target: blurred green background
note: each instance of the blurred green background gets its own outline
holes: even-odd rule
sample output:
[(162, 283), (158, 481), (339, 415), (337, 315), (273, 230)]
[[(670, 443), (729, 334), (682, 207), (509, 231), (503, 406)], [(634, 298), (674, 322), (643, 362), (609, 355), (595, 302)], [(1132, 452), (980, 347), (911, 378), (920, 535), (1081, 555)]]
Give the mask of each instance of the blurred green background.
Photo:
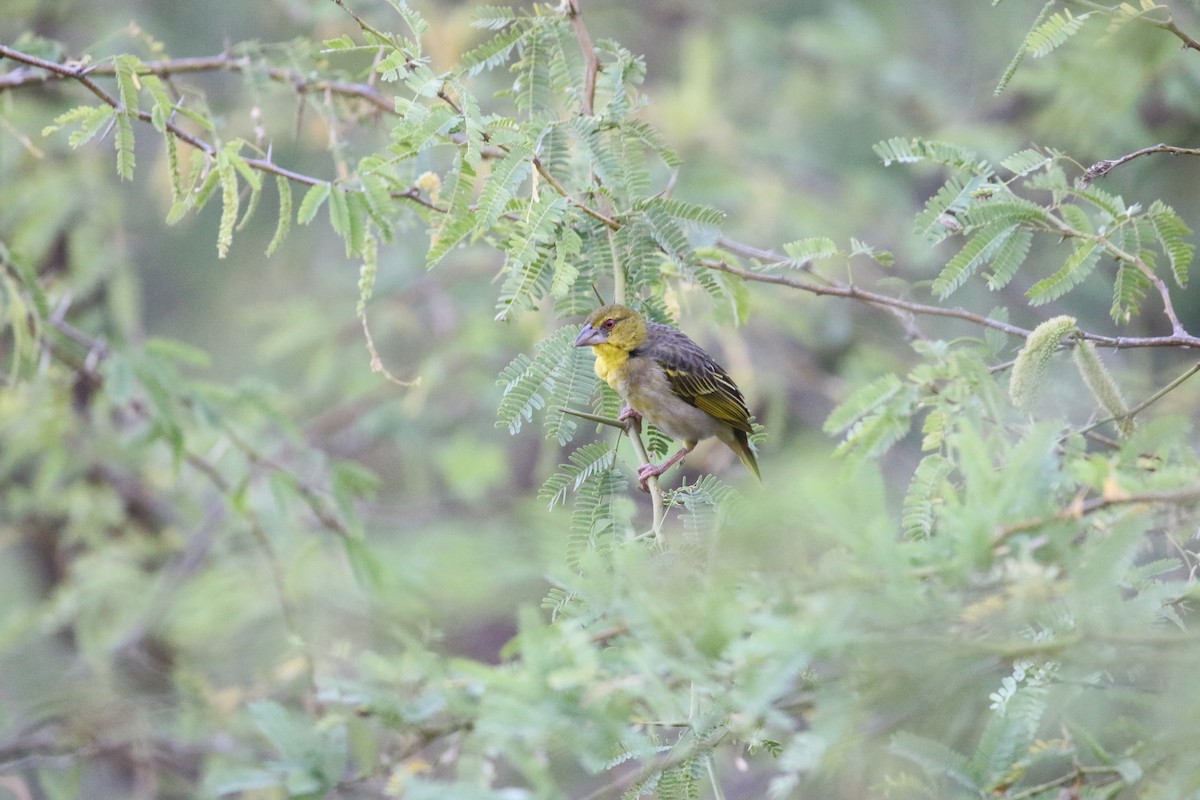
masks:
[[(547, 513), (535, 492), (565, 454), (534, 425), (514, 436), (494, 426), (500, 369), (561, 323), (546, 309), (504, 324), (493, 321), (499, 254), (485, 247), (461, 248), (433, 271), (423, 269), (428, 234), (419, 219), (380, 252), (379, 279), (367, 313), (384, 364), (416, 387), (400, 388), (372, 373), (355, 310), (358, 272), (323, 218), (295, 229), (275, 256), (262, 255), (275, 225), (272, 195), (222, 260), (214, 247), (219, 208), (165, 225), (170, 202), (161, 143), (140, 130), (135, 180), (116, 183), (107, 139), (70, 153), (61, 136), (22, 141), (83, 97), (77, 85), (0, 93), (0, 236), (16, 254), (74, 287), (70, 310), (78, 327), (117, 343), (167, 338), (207, 351), (211, 361), (182, 368), (188, 380), (237, 388), (232, 404), (265, 409), (239, 423), (267, 457), (314, 481), (338, 461), (360, 462), (378, 475), (378, 492), (361, 507), (369, 537), (388, 566), (380, 592), (365, 598), (335, 543), (319, 536), (276, 540), (312, 648), (346, 655), (409, 636), (443, 652), (493, 662), (515, 631), (518, 609), (539, 604), (547, 589), (547, 564), (562, 563), (564, 512)], [(1003, 94), (992, 92), (1042, 3), (862, 2), (625, 0), (582, 4), (593, 37), (614, 39), (647, 59), (646, 116), (684, 158), (674, 195), (728, 212), (725, 235), (767, 250), (806, 236), (854, 237), (893, 252), (904, 289), (877, 265), (855, 264), (854, 282), (927, 300), (927, 284), (953, 251), (931, 248), (912, 231), (912, 217), (940, 182), (933, 171), (882, 166), (870, 146), (891, 136), (918, 136), (959, 142), (994, 160), (1032, 144), (1064, 150), (1085, 165), (1157, 142), (1194, 142), (1200, 132), (1200, 61), (1182, 58), (1174, 38), (1134, 27), (1120, 32), (1120, 46), (1091, 47), (1105, 32), (1098, 26), (1045, 60), (1029, 59)], [(222, 529), (209, 497), (182, 497), (142, 531), (131, 530), (119, 496), (104, 481), (60, 482), (55, 478), (105, 467), (150, 481), (169, 495), (176, 478), (169, 453), (156, 464), (118, 456), (129, 436), (121, 421), (73, 417), (66, 392), (33, 383), (0, 394), (0, 430), (11, 453), (28, 452), (50, 437), (66, 437), (78, 462), (39, 466), (36, 481), (10, 471), (2, 543), (15, 556), (0, 566), (0, 605), (22, 610), (6, 618), (3, 649), (0, 691), (8, 722), (44, 715), (42, 704), (65, 704), (79, 727), (134, 724), (94, 691), (96, 672), (117, 699), (139, 673), (112, 655), (137, 640), (137, 660), (155, 657), (138, 635), (164, 615), (190, 644), (198, 688), (229, 708), (294, 673), (281, 623), (269, 602), (264, 567), (246, 543), (217, 536), (221, 567), (180, 585), (138, 566), (174, 554), (195, 531), (176, 520)], [(774, 555), (780, 575), (830, 549), (852, 517), (857, 531), (888, 530), (910, 476), (920, 439), (911, 436), (873, 471), (851, 472), (819, 425), (848, 389), (914, 358), (894, 318), (864, 306), (751, 284), (749, 322), (734, 329), (728, 309), (712, 309), (702, 291), (680, 288), (669, 295), (685, 328), (734, 374), (768, 433), (759, 455), (772, 508), (781, 518), (803, 518), (838, 497), (850, 518), (808, 520), (818, 533), (804, 543), (769, 533), (744, 545)], [(144, 58), (212, 55), (244, 41), (269, 50), (296, 37), (326, 39), (358, 29), (333, 2), (84, 2), (8, 0), (0, 20), (0, 43), (31, 30), (62, 43), (69, 57), (136, 51)], [(328, 144), (350, 164), (387, 140), (387, 119), (331, 127), (316, 94), (300, 102), (288, 87), (225, 73), (179, 79), (232, 133), (270, 144), (275, 161), (316, 176), (334, 178)], [(1200, 163), (1161, 157), (1141, 160), (1103, 180), (1108, 192), (1173, 202), (1190, 223)], [(445, 67), (479, 39), (469, 2), (416, 3), (432, 25), (426, 48)], [(1114, 333), (1102, 280), (1038, 314), (1073, 313), (1088, 330)], [(1113, 366), (1137, 388), (1182, 368), (1178, 353), (1119, 353)], [(760, 491), (721, 448), (709, 443), (688, 460), (683, 476), (714, 470), (751, 494)], [(993, 298), (974, 285), (955, 299), (977, 310), (1012, 304), (1039, 275), (1030, 272)], [(62, 641), (32, 633), (52, 629), (55, 617), (91, 616), (92, 641)], [(65, 521), (73, 550), (69, 569), (47, 537)], [(921, 328), (933, 336), (973, 335), (959, 323), (922, 319)], [(33, 219), (55, 219), (59, 236), (13, 237)], [(1184, 321), (1200, 328), (1195, 289), (1175, 294)], [(366, 0), (351, 4), (366, 19), (392, 20), (388, 4)], [(1163, 332), (1153, 313), (1122, 330), (1127, 336)], [(248, 502), (269, 510), (269, 486), (259, 481), (247, 490)], [(46, 668), (67, 661), (69, 678), (47, 678)], [(1187, 409), (1196, 395), (1183, 392), (1166, 402)], [(104, 606), (114, 583), (129, 602)], [(80, 663), (65, 654), (77, 648), (94, 654)], [(480, 78), (503, 88), (504, 70)], [(246, 455), (213, 450), (213, 462)], [(103, 722), (85, 720), (89, 699)], [(65, 183), (74, 202), (48, 187)]]

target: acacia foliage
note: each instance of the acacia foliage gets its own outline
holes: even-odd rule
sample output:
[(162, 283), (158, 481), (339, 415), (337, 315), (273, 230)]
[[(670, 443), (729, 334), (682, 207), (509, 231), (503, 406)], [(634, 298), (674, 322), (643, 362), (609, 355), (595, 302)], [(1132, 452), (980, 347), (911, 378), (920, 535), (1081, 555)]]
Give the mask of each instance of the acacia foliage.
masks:
[[(335, 146), (336, 179), (318, 179), (280, 164), (254, 138), (223, 131), (216, 115), (192, 107), (137, 54), (123, 53), (104, 66), (114, 88), (83, 93), (98, 75), (50, 58), (81, 103), (55, 114), (43, 133), (80, 149), (111, 133), (119, 178), (136, 179), (139, 137), (161, 136), (170, 223), (216, 205), (216, 256), (226, 258), (275, 177), (271, 252), (321, 215), (359, 266), (356, 311), (377, 364), (367, 316), (386, 270), (380, 259), (417, 225), (426, 232), (425, 269), (452, 270), (469, 245), (497, 253), (496, 320), (521, 322), (533, 308), (553, 310), (544, 337), (500, 372), (498, 426), (527, 438), (533, 420), (562, 451), (563, 467), (537, 475), (562, 547), (538, 566), (550, 585), (541, 607), (523, 606), (500, 666), (445, 654), (405, 616), (416, 574), (390, 562), (386, 533), (361, 517), (379, 478), (304, 441), (286, 398), (259, 384), (215, 385), (193, 377), (209, 356), (181, 342), (137, 337), (120, 294), (127, 267), (93, 263), (62, 281), (46, 268), (47, 241), (66, 236), (74, 252), (102, 250), (105, 219), (14, 213), (3, 251), (7, 354), (4, 528), (16, 556), (46, 569), (67, 562), (70, 571), (22, 594), (4, 623), (4, 658), (69, 659), (83, 674), (81, 711), (70, 684), (11, 684), (31, 698), (5, 713), (5, 755), (26, 784), (65, 798), (125, 757), (155, 786), (131, 782), (128, 793), (372, 797), (736, 796), (734, 792), (855, 797), (884, 790), (898, 796), (1180, 796), (1197, 780), (1192, 619), (1197, 458), (1182, 417), (1160, 414), (1156, 401), (1188, 379), (1123, 388), (1105, 345), (1195, 347), (1171, 305), (1193, 259), (1186, 216), (1154, 196), (1126, 200), (1089, 183), (1067, 153), (1035, 146), (992, 160), (961, 144), (901, 136), (876, 145), (883, 164), (914, 164), (939, 178), (913, 227), (930, 244), (957, 242), (929, 285), (930, 302), (871, 301), (920, 318), (949, 310), (963, 328), (945, 339), (913, 326), (908, 367), (863, 379), (827, 417), (844, 481), (770, 479), (762, 493), (741, 493), (709, 475), (666, 493), (667, 527), (650, 538), (646, 501), (632, 490), (625, 445), (562, 412), (570, 406), (613, 417), (617, 400), (596, 382), (567, 322), (594, 305), (593, 286), (666, 322), (690, 289), (738, 321), (751, 321), (747, 280), (856, 297), (837, 273), (891, 265), (891, 254), (857, 239), (798, 234), (777, 256), (720, 237), (721, 212), (670, 192), (679, 156), (641, 114), (644, 61), (613, 41), (588, 42), (575, 6), (478, 9), (481, 41), (444, 72), (425, 53), (426, 19), (398, 0), (389, 15), (358, 20), (358, 31), (294, 51), (335, 97), (340, 80), (387, 109), (387, 143), (351, 161)], [(334, 541), (374, 631), (345, 654), (312, 625), (328, 575), (305, 552), (319, 535)], [(1116, 326), (1161, 313), (1171, 334), (1120, 341), (1046, 308), (1101, 282)], [(1017, 54), (1052, 56), (1090, 23), (1087, 15), (1043, 12)], [(877, 462), (920, 431), (900, 511), (890, 510)], [(245, 74), (271, 80), (291, 77), (268, 47), (233, 49)], [(273, 679), (238, 684), (241, 672), (223, 665), (250, 637)], [(936, 304), (980, 284), (1004, 300), (980, 314)], [(1157, 19), (1157, 6), (1112, 10), (1116, 27)], [(72, 295), (99, 283), (109, 294), (68, 318)], [(350, 103), (323, 108), (338, 125), (359, 121)], [(53, 56), (55, 43), (28, 38), (20, 52)], [(320, 58), (361, 56), (345, 76)], [(758, 789), (736, 789), (742, 768), (758, 777)], [(122, 724), (66, 725), (90, 714)], [(651, 431), (652, 453), (668, 445)]]

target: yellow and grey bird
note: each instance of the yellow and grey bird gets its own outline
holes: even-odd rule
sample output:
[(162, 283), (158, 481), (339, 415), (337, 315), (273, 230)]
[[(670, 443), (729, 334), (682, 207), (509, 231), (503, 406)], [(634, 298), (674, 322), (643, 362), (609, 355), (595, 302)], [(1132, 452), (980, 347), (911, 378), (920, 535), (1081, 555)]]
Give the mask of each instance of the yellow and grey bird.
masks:
[(747, 437), (752, 431), (750, 416), (744, 397), (729, 375), (698, 345), (675, 327), (646, 320), (638, 311), (622, 305), (606, 305), (590, 315), (575, 342), (575, 346), (591, 346), (596, 357), (595, 373), (612, 387), (627, 404), (618, 418), (623, 421), (632, 417), (643, 417), (674, 439), (683, 441), (683, 447), (661, 465), (645, 464), (637, 471), (641, 488), (646, 491), (646, 481), (665, 472), (704, 439), (715, 436), (733, 450), (745, 466), (761, 480), (759, 469)]

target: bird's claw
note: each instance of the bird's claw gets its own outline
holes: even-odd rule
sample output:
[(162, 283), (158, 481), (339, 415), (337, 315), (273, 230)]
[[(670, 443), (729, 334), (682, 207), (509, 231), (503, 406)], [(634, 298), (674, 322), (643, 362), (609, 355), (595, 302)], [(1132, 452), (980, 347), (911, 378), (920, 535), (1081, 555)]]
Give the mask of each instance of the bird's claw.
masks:
[(634, 419), (640, 422), (642, 418), (642, 414), (636, 410), (631, 406), (625, 406), (620, 412), (617, 417), (617, 421), (623, 422)]
[(660, 476), (665, 470), (665, 468), (652, 464), (646, 464), (639, 467), (638, 474), (639, 488), (644, 492), (650, 492), (646, 482), (651, 478)]

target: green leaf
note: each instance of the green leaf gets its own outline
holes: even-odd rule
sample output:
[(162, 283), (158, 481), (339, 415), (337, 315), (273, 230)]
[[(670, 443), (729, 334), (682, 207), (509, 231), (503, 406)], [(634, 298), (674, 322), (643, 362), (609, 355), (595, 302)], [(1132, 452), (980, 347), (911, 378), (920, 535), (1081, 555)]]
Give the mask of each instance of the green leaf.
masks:
[(320, 207), (329, 197), (333, 186), (328, 181), (312, 185), (303, 198), (297, 213), (297, 221), (301, 224), (306, 225), (312, 221)]
[(518, 18), (517, 13), (513, 8), (504, 6), (480, 6), (474, 10), (474, 18), (471, 23), (473, 27), (491, 30), (499, 30), (509, 26)]
[(135, 156), (134, 151), (135, 141), (132, 123), (129, 115), (120, 113), (115, 116), (116, 126), (116, 134), (114, 138), (114, 144), (117, 154), (117, 173), (124, 180), (132, 180), (135, 166)]
[[(971, 772), (984, 787), (993, 787), (1009, 774), (1020, 757), (1029, 752), (1034, 745), (1038, 727), (1046, 708), (1046, 703), (1042, 696), (1046, 690), (1040, 687), (1022, 685), (1005, 705), (990, 716), (970, 765)], [(981, 792), (982, 796), (992, 792)]]
[(421, 38), (429, 29), (429, 23), (425, 20), (423, 16), (411, 8), (405, 0), (388, 0), (389, 4), (399, 13), (415, 37)]
[[(635, 119), (626, 119), (621, 124), (622, 130), (627, 134), (634, 136), (653, 150), (668, 168), (675, 168), (682, 166), (683, 162), (678, 153), (667, 144), (659, 131), (643, 120)], [(713, 212), (719, 214), (724, 218), (723, 212)]]
[(873, 147), (874, 152), (879, 156), (885, 166), (889, 166), (895, 163), (917, 163), (924, 159), (916, 150), (917, 140), (898, 137), (894, 137), (885, 141), (877, 143)]
[(986, 182), (986, 178), (976, 175), (963, 182), (959, 176), (952, 177), (926, 202), (924, 210), (916, 216), (915, 231), (932, 242), (937, 242), (961, 230), (963, 225), (954, 218), (963, 213), (976, 202), (973, 196)]
[(1192, 232), (1174, 210), (1157, 199), (1146, 212), (1152, 223), (1160, 245), (1167, 258), (1177, 285), (1184, 288), (1187, 283), (1189, 269), (1194, 255), (1195, 247), (1183, 239)]
[(784, 250), (791, 258), (793, 264), (800, 266), (811, 261), (836, 255), (840, 252), (837, 246), (832, 239), (825, 237), (814, 237), (786, 243), (782, 246)]
[(469, 235), (476, 226), (474, 212), (470, 209), (476, 172), (457, 155), (449, 180), (449, 205), (438, 226), (432, 230), (430, 246), (426, 256), (426, 269), (431, 268), (437, 265), (451, 249)]
[(687, 270), (688, 266), (695, 261), (695, 252), (678, 222), (659, 205), (647, 203), (640, 208), (651, 237), (663, 252), (683, 270)]
[(899, 377), (892, 373), (887, 373), (855, 391), (845, 400), (833, 409), (822, 426), (825, 433), (832, 434), (844, 431), (864, 416), (878, 409), (899, 393), (903, 385)]
[(222, 207), (217, 244), (219, 258), (225, 258), (231, 244), (234, 228), (237, 221), (240, 201), (237, 173), (230, 160), (230, 156), (225, 150), (218, 152), (216, 170), (222, 191)]
[(139, 110), (140, 79), (137, 75), (137, 71), (141, 66), (141, 61), (135, 56), (126, 54), (118, 56), (114, 59), (114, 68), (118, 89), (118, 96), (121, 106), (119, 111), (126, 114), (136, 114)]
[(572, 452), (568, 458), (569, 463), (560, 465), (559, 470), (546, 481), (539, 491), (538, 498), (548, 503), (548, 508), (552, 510), (557, 505), (564, 502), (569, 491), (577, 491), (581, 485), (590, 480), (595, 474), (615, 469), (617, 451), (608, 443), (601, 440), (583, 445)]
[(966, 757), (941, 743), (906, 731), (902, 731), (894, 735), (888, 747), (889, 751), (918, 765), (931, 777), (946, 777), (971, 792), (982, 793), (982, 789), (970, 773), (969, 762)]
[(1052, 163), (1052, 158), (1035, 149), (1022, 150), (1004, 159), (1000, 163), (1004, 168), (1011, 172), (1017, 177), (1023, 177)]
[(493, 163), (491, 170), (477, 203), (476, 224), (477, 230), (484, 231), (491, 228), (499, 219), (514, 196), (517, 189), (532, 171), (532, 149), (521, 143), (512, 146), (504, 157)]
[(47, 126), (42, 131), (43, 136), (48, 136), (65, 126), (74, 123), (79, 123), (79, 128), (68, 137), (68, 145), (74, 149), (89, 141), (106, 126), (115, 113), (114, 109), (106, 104), (99, 106), (79, 106), (61, 114), (56, 117), (53, 125)]
[(266, 250), (266, 255), (270, 256), (276, 252), (290, 230), (292, 214), (292, 193), (290, 181), (282, 176), (276, 176), (276, 184), (279, 200), (278, 222), (273, 236)]
[(901, 523), (905, 536), (912, 539), (928, 538), (933, 532), (935, 506), (939, 503), (942, 484), (951, 471), (953, 466), (943, 455), (931, 454), (923, 458), (917, 467), (911, 480), (903, 502)]
[(1151, 282), (1136, 266), (1122, 262), (1118, 266), (1117, 274), (1114, 281), (1113, 298), (1110, 314), (1114, 321), (1120, 323), (1128, 323), (1138, 309), (1147, 292), (1151, 287)]
[[(994, 95), (998, 95), (1005, 89), (1029, 50), (1029, 38), (1045, 19), (1055, 4), (1055, 0), (1048, 0), (1036, 18), (1030, 31), (1017, 49), (1012, 59), (1006, 68), (993, 92)], [(994, 6), (998, 0), (994, 0)]]
[(519, 24), (512, 24), (505, 27), (489, 40), (479, 45), (461, 56), (459, 69), (463, 71), (469, 76), (473, 76), (484, 70), (490, 70), (506, 61), (512, 51), (536, 26), (523, 22)]
[[(536, 346), (534, 359), (520, 353), (501, 373), (499, 382), (503, 387), (496, 426), (507, 428), (511, 435), (518, 433), (524, 422), (532, 420), (534, 412), (546, 407), (547, 399), (554, 395), (576, 397), (580, 389), (568, 388), (566, 392), (557, 391), (557, 386), (562, 380), (574, 384), (578, 379), (579, 362), (575, 361), (574, 339), (577, 332), (573, 327), (563, 327), (553, 333)], [(594, 376), (587, 388), (589, 393), (595, 381)], [(561, 414), (561, 408), (554, 408), (551, 413)], [(554, 427), (547, 421), (547, 427)], [(560, 429), (554, 428), (556, 434)]]
[(401, 158), (409, 158), (420, 153), (439, 142), (457, 122), (459, 118), (450, 107), (440, 105), (429, 109), (417, 103), (412, 103), (400, 124), (395, 127), (392, 132), (393, 142), (390, 149)]
[[(157, 75), (145, 74), (139, 77), (141, 84), (150, 94), (154, 102), (151, 112), (151, 124), (160, 132), (165, 132), (167, 123), (175, 109), (175, 104), (162, 80)], [(174, 140), (173, 136), (168, 139)]]
[(1063, 11), (1055, 13), (1033, 29), (1027, 36), (1023, 44), (1025, 51), (1035, 58), (1043, 57), (1059, 47), (1080, 30), (1090, 14), (1086, 13), (1075, 18), (1067, 8)]
[(573, 229), (564, 227), (559, 238), (554, 242), (553, 276), (549, 292), (556, 298), (563, 298), (567, 296), (578, 282), (581, 272), (576, 262), (584, 241)]
[(347, 257), (352, 256), (352, 227), (350, 205), (346, 192), (340, 187), (332, 187), (329, 196), (328, 210), (330, 223), (333, 230), (343, 238)]
[(667, 197), (655, 197), (640, 203), (637, 207), (644, 208), (652, 206), (660, 208), (673, 218), (681, 222), (691, 223), (701, 228), (715, 229), (722, 225), (726, 216), (723, 212), (711, 207)]
[(539, 199), (530, 201), (523, 215), (523, 222), (504, 243), (506, 257), (504, 269), (506, 276), (497, 304), (497, 320), (506, 320), (514, 312), (528, 308), (549, 291), (552, 277), (550, 251), (545, 248), (554, 240), (568, 209), (567, 199), (545, 191)]
[(1079, 241), (1060, 269), (1054, 274), (1034, 284), (1026, 293), (1032, 305), (1037, 306), (1056, 299), (1067, 293), (1085, 279), (1093, 269), (1103, 252), (1098, 242), (1092, 239), (1084, 239)]
[(1026, 228), (1020, 228), (1008, 236), (992, 256), (987, 278), (987, 287), (994, 292), (1008, 285), (1028, 256), (1034, 233)]
[(931, 290), (940, 299), (945, 299), (957, 289), (983, 265), (999, 252), (1017, 230), (1017, 226), (1001, 219), (984, 226), (972, 234), (963, 247), (947, 264), (932, 283)]

